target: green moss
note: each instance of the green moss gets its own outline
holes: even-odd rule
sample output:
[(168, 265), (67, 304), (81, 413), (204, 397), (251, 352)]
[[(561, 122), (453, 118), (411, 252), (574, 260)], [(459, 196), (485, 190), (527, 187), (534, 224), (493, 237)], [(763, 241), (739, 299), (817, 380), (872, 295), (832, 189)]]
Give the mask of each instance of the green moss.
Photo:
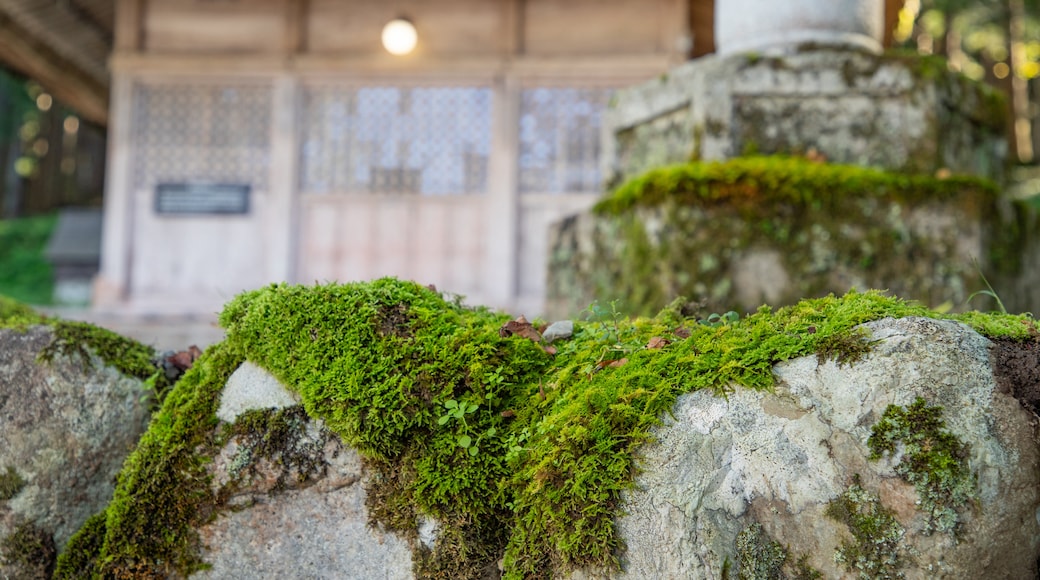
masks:
[(906, 481), (914, 485), (919, 495), (919, 507), (929, 516), (926, 531), (955, 532), (960, 520), (957, 510), (969, 502), (974, 495), (975, 479), (968, 464), (968, 448), (946, 429), (941, 407), (929, 406), (925, 400), (919, 397), (909, 407), (889, 406), (878, 423), (874, 425), (868, 444), (871, 451), (871, 459), (879, 459), (885, 454), (894, 454), (899, 444), (902, 449), (902, 457), (895, 469)]
[(924, 175), (912, 175), (856, 166), (813, 162), (804, 157), (774, 156), (751, 156), (711, 162), (694, 162), (653, 169), (622, 184), (595, 206), (596, 213), (617, 215), (636, 206), (654, 206), (670, 200), (680, 204), (706, 207), (726, 204), (760, 215), (768, 215), (778, 204), (794, 204), (802, 206), (830, 207), (839, 200), (851, 197), (940, 201), (952, 199), (966, 190), (980, 191), (991, 197), (996, 195), (997, 189), (993, 183), (981, 178), (958, 176), (942, 179)]
[(966, 324), (981, 334), (988, 337), (1002, 337), (1021, 341), (1037, 339), (1040, 335), (1037, 330), (1036, 321), (1031, 315), (1027, 314), (1016, 315), (999, 313), (984, 313), (976, 311), (971, 311), (962, 313), (949, 315), (949, 318)]
[[(239, 295), (220, 314), (229, 338), (209, 350), (175, 386), (121, 474), (114, 498), (105, 515), (102, 549), (89, 557), (71, 549), (61, 558), (80, 576), (186, 573), (201, 567), (195, 528), (225, 507), (219, 493), (211, 492), (203, 464), (228, 436), (248, 437), (242, 470), (259, 455), (282, 458), (304, 416), (286, 412), (249, 414), (227, 430), (216, 430), (215, 406), (227, 377), (245, 358), (259, 363), (301, 396), (308, 416), (317, 417), (362, 454), (369, 476), (369, 512), (377, 524), (411, 538), (416, 548), (415, 571), (418, 577), (478, 578), (495, 569), (503, 553), (506, 578), (542, 577), (581, 567), (616, 568), (620, 544), (615, 525), (623, 491), (632, 485), (634, 454), (680, 394), (704, 388), (722, 394), (736, 387), (771, 389), (774, 363), (816, 353), (842, 360), (863, 353), (866, 346), (855, 325), (889, 316), (938, 316), (924, 307), (873, 291), (809, 300), (774, 311), (766, 306), (745, 318), (712, 325), (698, 323), (677, 304), (653, 318), (627, 319), (613, 310), (593, 309), (593, 320), (576, 322), (573, 338), (555, 343), (555, 357), (525, 338), (498, 334), (508, 316), (460, 306), (415, 283), (384, 279), (369, 283), (309, 287), (276, 285)], [(417, 542), (417, 526), (426, 516), (438, 519), (442, 540), (432, 553)], [(449, 400), (473, 410), (461, 419), (449, 416)], [(97, 531), (81, 542), (88, 550), (97, 543)], [(312, 473), (305, 464), (296, 472)]]
[(12, 533), (0, 540), (0, 561), (10, 568), (11, 577), (24, 578), (46, 578), (50, 576), (54, 567), (56, 551), (53, 539), (51, 535), (30, 522), (23, 522), (17, 526)]
[(53, 578), (71, 580), (87, 579), (91, 578), (99, 567), (98, 558), (102, 551), (104, 543), (106, 528), (106, 515), (104, 511), (90, 517), (70, 539), (63, 554), (58, 560), (54, 571)]
[(835, 561), (862, 580), (904, 578), (900, 570), (903, 564), (899, 543), (905, 531), (891, 512), (882, 506), (878, 496), (862, 488), (857, 477), (849, 488), (840, 496), (829, 503), (826, 512), (829, 517), (846, 525), (852, 536), (852, 542), (842, 542), (834, 556)]
[(13, 466), (6, 466), (6, 473), (0, 472), (0, 501), (5, 501), (11, 499), (17, 495), (25, 485), (25, 481), (15, 469)]
[(36, 324), (41, 324), (45, 322), (46, 318), (36, 312), (32, 308), (10, 298), (0, 295), (0, 328), (10, 328), (23, 329)]
[(57, 353), (66, 356), (77, 356), (89, 364), (92, 353), (96, 355), (106, 364), (115, 368), (125, 375), (145, 381), (154, 391), (160, 401), (170, 386), (165, 374), (159, 369), (154, 361), (156, 354), (153, 349), (133, 340), (106, 329), (84, 322), (61, 320), (54, 319), (46, 322), (53, 328), (54, 339), (41, 353), (41, 359), (45, 361), (51, 360)]
[[(962, 309), (971, 288), (982, 284), (977, 268), (955, 256), (960, 234), (953, 230), (926, 232), (914, 226), (912, 216), (943, 206), (985, 222), (997, 202), (997, 189), (990, 181), (968, 177), (935, 178), (860, 167), (814, 162), (798, 157), (742, 157), (722, 162), (696, 162), (655, 169), (624, 183), (596, 205), (594, 243), (577, 262), (562, 256), (553, 259), (560, 269), (572, 269), (553, 284), (554, 303), (576, 308), (591, 300), (621, 299), (632, 314), (651, 315), (676, 296), (709, 298), (717, 311), (734, 309), (736, 300), (734, 273), (746, 271), (747, 260), (776, 260), (789, 279), (778, 281), (774, 302), (791, 303), (803, 296), (820, 296), (845, 287), (840, 280), (852, 279), (865, 286), (884, 287), (935, 305), (952, 299)], [(1022, 236), (999, 228), (1000, 240), (994, 239), (990, 247), (1014, 254)], [(1012, 261), (1002, 260), (1002, 270), (1017, 270)], [(863, 217), (849, 222), (850, 214)]]
[(73, 542), (59, 558), (58, 571), (69, 571), (63, 578), (164, 577), (174, 574), (186, 575), (204, 566), (197, 554), (199, 539), (195, 530), (215, 514), (219, 499), (210, 489), (205, 467), (206, 457), (215, 455), (219, 443), (214, 436), (218, 421), (215, 416), (220, 391), (230, 375), (244, 359), (244, 355), (225, 342), (207, 350), (184, 375), (167, 397), (118, 477), (115, 493), (104, 515), (104, 537), (99, 554), (84, 554), (92, 546), (96, 546), (100, 530), (95, 529)]

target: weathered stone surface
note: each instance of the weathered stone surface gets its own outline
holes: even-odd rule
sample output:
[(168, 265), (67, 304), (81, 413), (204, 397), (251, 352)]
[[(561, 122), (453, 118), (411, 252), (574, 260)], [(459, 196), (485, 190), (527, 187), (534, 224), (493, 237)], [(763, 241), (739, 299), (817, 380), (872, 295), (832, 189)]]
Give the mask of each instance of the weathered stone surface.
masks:
[[(835, 550), (852, 539), (848, 527), (825, 514), (828, 504), (850, 489), (856, 475), (867, 494), (876, 494), (905, 531), (897, 543), (898, 572), (909, 578), (1034, 578), (1040, 546), (1040, 464), (1033, 416), (996, 386), (989, 358), (989, 340), (954, 322), (911, 318), (866, 324), (876, 345), (865, 360), (845, 367), (808, 357), (777, 365), (778, 386), (774, 394), (738, 389), (724, 399), (702, 391), (683, 396), (657, 433), (657, 443), (644, 448), (636, 489), (628, 494), (619, 527), (627, 545), (622, 578), (722, 578), (725, 565), (734, 578), (741, 559), (736, 548), (739, 533), (758, 523), (766, 538), (785, 546), (791, 565), (801, 557), (826, 578), (854, 578), (858, 575), (835, 562)], [(910, 406), (918, 396), (941, 408), (947, 429), (968, 447), (970, 472), (977, 478), (974, 501), (957, 510), (962, 522), (957, 536), (937, 531), (929, 533), (916, 490), (893, 471), (899, 457), (871, 461), (867, 441), (873, 428), (889, 405)]]
[(940, 62), (846, 50), (818, 49), (781, 56), (732, 55), (703, 57), (684, 64), (657, 79), (618, 92), (604, 117), (603, 157), (608, 182), (629, 178), (653, 167), (696, 159), (712, 160), (731, 158), (752, 150), (761, 153), (797, 153), (813, 149), (837, 162), (930, 173), (942, 169), (991, 177), (1001, 176), (1006, 150), (1004, 111), (1001, 100), (983, 86), (947, 70)]
[(258, 423), (260, 432), (249, 430), (232, 436), (211, 463), (213, 493), (227, 497), (226, 504), (215, 520), (199, 529), (202, 545), (201, 559), (212, 567), (192, 578), (251, 579), (260, 577), (279, 578), (411, 578), (413, 549), (407, 540), (370, 526), (366, 504), (366, 478), (358, 452), (347, 447), (318, 420), (308, 418), (294, 395), (267, 372), (252, 363), (245, 363), (231, 376), (222, 396), (223, 421), (251, 420), (246, 411), (266, 413), (266, 418)]
[[(550, 316), (574, 315), (594, 300), (619, 299), (626, 308), (652, 315), (678, 296), (708, 300), (712, 309), (753, 311), (765, 303), (775, 306), (793, 304), (804, 297), (846, 293), (850, 289), (884, 288), (899, 296), (936, 306), (947, 301), (961, 309), (973, 291), (984, 288), (975, 260), (979, 258), (986, 273), (1001, 267), (1020, 282), (1016, 287), (1001, 280), (1000, 288), (1019, 289), (1006, 295), (1005, 304), (1014, 311), (1031, 310), (1038, 300), (1035, 270), (998, 262), (991, 267), (986, 260), (997, 248), (1010, 248), (1031, 256), (1040, 251), (1040, 243), (1023, 236), (1024, 245), (992, 238), (1018, 221), (992, 215), (994, 203), (977, 192), (968, 191), (948, 203), (847, 197), (825, 212), (799, 208), (752, 220), (740, 208), (728, 206), (700, 207), (671, 203), (633, 209), (623, 215), (578, 214), (556, 224), (551, 229), (547, 305)], [(982, 301), (971, 306), (986, 307)]]
[[(16, 482), (0, 495), (0, 545), (17, 531), (32, 531), (33, 544), (49, 548), (38, 552), (53, 558), (55, 549), (60, 549), (87, 518), (104, 508), (112, 495), (114, 478), (146, 426), (149, 418), (148, 399), (141, 380), (126, 377), (94, 356), (89, 361), (57, 355), (48, 363), (37, 358), (54, 337), (50, 328), (41, 325), (22, 332), (0, 328), (0, 481)], [(54, 563), (22, 562), (22, 555), (4, 552), (0, 562), (0, 578), (38, 578)]]

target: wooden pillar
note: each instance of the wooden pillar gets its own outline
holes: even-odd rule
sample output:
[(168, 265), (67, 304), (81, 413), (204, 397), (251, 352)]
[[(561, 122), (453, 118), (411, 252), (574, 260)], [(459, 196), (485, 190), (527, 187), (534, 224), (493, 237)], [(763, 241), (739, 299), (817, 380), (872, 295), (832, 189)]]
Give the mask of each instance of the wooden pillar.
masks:
[(132, 134), (133, 82), (127, 75), (115, 74), (112, 81), (110, 122), (108, 128), (108, 145), (101, 253), (101, 268), (94, 284), (94, 305), (103, 308), (117, 306), (127, 298), (129, 289), (132, 238), (133, 198), (131, 140)]
[(300, 91), (298, 82), (292, 74), (284, 73), (274, 79), (272, 110), (271, 163), (268, 194), (270, 198), (268, 219), (266, 229), (269, 246), (267, 254), (267, 278), (273, 282), (280, 281), (295, 282), (297, 275), (296, 266), (299, 240), (297, 213), (299, 204), (298, 177), (298, 134), (297, 125)]
[(517, 157), (519, 101), (519, 87), (515, 81), (506, 77), (499, 77), (493, 83), (492, 132), (492, 145), (489, 163), (487, 233), (488, 239), (484, 282), (485, 300), (492, 306), (505, 306), (513, 302), (517, 294), (519, 208), (518, 190)]

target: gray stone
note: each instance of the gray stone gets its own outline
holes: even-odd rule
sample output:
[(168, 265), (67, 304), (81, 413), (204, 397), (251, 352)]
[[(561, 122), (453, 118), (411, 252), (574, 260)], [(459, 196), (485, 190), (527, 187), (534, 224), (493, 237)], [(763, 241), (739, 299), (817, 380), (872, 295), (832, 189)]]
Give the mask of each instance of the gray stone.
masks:
[(551, 323), (542, 334), (542, 337), (545, 342), (550, 344), (556, 340), (570, 338), (573, 334), (574, 325), (572, 320), (564, 320)]
[(626, 179), (654, 167), (696, 159), (712, 160), (732, 158), (751, 150), (761, 153), (797, 153), (815, 149), (832, 161), (927, 173), (943, 169), (1001, 179), (1006, 153), (1004, 110), (983, 85), (919, 59), (846, 50), (818, 49), (777, 56), (743, 55), (710, 55), (683, 64), (656, 79), (618, 92), (604, 117), (603, 165), (609, 183)]
[(246, 410), (272, 408), (282, 408), (300, 404), (300, 399), (298, 395), (290, 391), (274, 377), (253, 363), (246, 361), (233, 372), (222, 392), (219, 406), (216, 415), (220, 420), (231, 423)]
[[(367, 477), (358, 453), (347, 446), (319, 420), (309, 418), (298, 404), (298, 397), (262, 368), (247, 361), (231, 375), (221, 397), (221, 420), (232, 422), (247, 410), (264, 409), (268, 414), (282, 413), (292, 431), (289, 441), (275, 456), (262, 455), (256, 442), (243, 435), (235, 435), (223, 446), (210, 465), (214, 493), (229, 494), (227, 506), (215, 519), (198, 530), (202, 540), (201, 557), (210, 567), (192, 578), (251, 579), (260, 577), (279, 578), (412, 578), (412, 545), (405, 539), (371, 526), (365, 502)], [(437, 522), (429, 520), (422, 522), (419, 541), (430, 548), (436, 543)]]
[[(618, 527), (627, 545), (620, 578), (722, 578), (724, 562), (737, 567), (737, 534), (757, 522), (767, 537), (787, 547), (791, 562), (802, 556), (826, 578), (856, 577), (834, 560), (835, 550), (851, 538), (847, 527), (824, 514), (829, 503), (847, 490), (856, 474), (867, 493), (876, 494), (905, 530), (898, 544), (905, 578), (1035, 578), (1040, 529), (1035, 515), (1040, 504), (1040, 456), (1034, 438), (1033, 417), (1010, 395), (998, 391), (989, 362), (988, 341), (959, 323), (912, 318), (866, 324), (876, 345), (864, 361), (843, 367), (808, 356), (776, 366), (778, 385), (774, 394), (738, 388), (725, 399), (702, 390), (682, 397), (656, 434), (656, 443), (643, 449), (635, 488), (627, 494)], [(957, 536), (928, 529), (915, 490), (895, 473), (896, 458), (871, 461), (866, 443), (873, 427), (890, 404), (909, 406), (918, 396), (941, 408), (947, 429), (969, 447), (969, 467), (977, 479), (974, 504), (959, 509), (962, 524)]]
[[(0, 328), (0, 477), (13, 474), (25, 483), (11, 489), (12, 497), (0, 497), (0, 541), (24, 525), (32, 525), (42, 539), (50, 539), (59, 550), (87, 518), (103, 509), (113, 494), (115, 476), (147, 425), (150, 416), (147, 392), (141, 381), (125, 376), (96, 357), (86, 361), (77, 356), (55, 356), (51, 362), (41, 362), (37, 357), (54, 339), (50, 327), (37, 326), (23, 332)], [(27, 577), (10, 559), (7, 563), (0, 561), (0, 577)]]

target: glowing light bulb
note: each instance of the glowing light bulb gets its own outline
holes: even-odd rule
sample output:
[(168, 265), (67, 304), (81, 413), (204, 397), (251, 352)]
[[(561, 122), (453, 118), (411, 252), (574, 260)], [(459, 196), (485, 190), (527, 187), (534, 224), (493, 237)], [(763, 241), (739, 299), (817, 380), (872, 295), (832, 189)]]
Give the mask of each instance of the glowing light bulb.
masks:
[(382, 33), (382, 42), (385, 49), (390, 53), (394, 55), (401, 56), (411, 53), (414, 49), (417, 43), (417, 33), (415, 27), (409, 20), (402, 18), (398, 18), (391, 21), (384, 26)]

